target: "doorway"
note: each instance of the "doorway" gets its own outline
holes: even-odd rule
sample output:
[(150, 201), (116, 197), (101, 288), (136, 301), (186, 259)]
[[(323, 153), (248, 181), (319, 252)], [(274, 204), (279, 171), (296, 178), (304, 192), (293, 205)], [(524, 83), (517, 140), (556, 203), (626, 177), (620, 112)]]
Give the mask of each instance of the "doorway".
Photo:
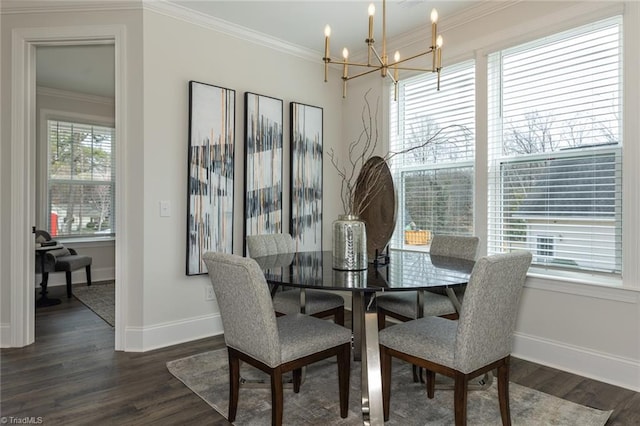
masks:
[[(49, 44), (36, 46), (36, 165), (35, 169), (36, 195), (36, 228), (46, 231), (64, 246), (92, 259), (92, 282), (113, 281), (115, 277), (115, 179), (117, 175), (115, 164), (115, 46), (111, 41), (90, 44)], [(99, 312), (113, 318), (113, 285), (86, 287), (75, 285), (74, 296), (83, 295), (84, 302), (98, 303)], [(50, 274), (48, 289), (56, 292), (66, 281), (63, 273)], [(66, 301), (66, 297), (50, 299), (37, 294), (37, 307), (47, 306), (53, 302)], [(79, 268), (71, 281), (77, 284), (85, 279), (84, 268)]]
[[(10, 216), (11, 223), (10, 238), (13, 246), (11, 276), (11, 347), (21, 347), (34, 343), (35, 297), (34, 239), (30, 229), (36, 222), (35, 212), (36, 202), (36, 131), (38, 123), (36, 117), (36, 55), (38, 47), (100, 45), (113, 45), (115, 61), (115, 97), (116, 169), (124, 172), (124, 143), (127, 132), (124, 109), (119, 107), (125, 97), (126, 67), (125, 44), (125, 27), (121, 25), (107, 26), (38, 28), (17, 29), (13, 31), (12, 46), (13, 65), (11, 78), (12, 102), (11, 163), (11, 195), (13, 201)], [(126, 323), (126, 298), (122, 296), (122, 284), (127, 268), (123, 244), (120, 237), (115, 242), (116, 313), (115, 350), (124, 350), (124, 327)], [(126, 221), (124, 217), (123, 173), (116, 174), (115, 221), (119, 224), (118, 233), (126, 236)]]

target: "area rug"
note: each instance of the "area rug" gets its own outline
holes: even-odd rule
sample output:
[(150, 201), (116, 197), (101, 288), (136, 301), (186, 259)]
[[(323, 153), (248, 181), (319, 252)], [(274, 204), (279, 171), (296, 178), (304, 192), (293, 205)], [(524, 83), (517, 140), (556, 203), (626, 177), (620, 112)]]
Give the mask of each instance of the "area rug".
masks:
[(81, 302), (100, 317), (111, 326), (115, 326), (115, 281), (106, 281), (104, 282), (92, 283), (91, 286), (82, 285), (73, 287), (73, 295)]
[[(362, 418), (360, 412), (360, 362), (352, 362), (351, 385), (348, 418), (342, 419), (339, 415), (338, 383), (335, 359), (318, 362), (309, 366), (299, 394), (294, 394), (292, 388), (284, 388), (284, 424), (297, 426), (310, 425), (362, 425)], [(394, 360), (390, 419), (385, 425), (417, 426), (428, 425), (454, 425), (453, 392), (446, 390), (436, 390), (434, 399), (428, 400), (423, 385), (413, 383), (410, 365)], [(510, 387), (510, 400), (512, 421), (513, 425), (568, 425), (593, 426), (605, 424), (611, 413), (583, 406), (512, 383)], [(168, 362), (167, 367), (174, 376), (226, 418), (228, 411), (228, 370), (226, 348)], [(271, 409), (269, 388), (241, 387), (235, 425), (263, 425), (270, 424)], [(495, 380), (488, 390), (470, 392), (468, 398), (468, 425), (501, 425)], [(242, 362), (241, 375), (246, 378), (256, 377), (263, 374)]]

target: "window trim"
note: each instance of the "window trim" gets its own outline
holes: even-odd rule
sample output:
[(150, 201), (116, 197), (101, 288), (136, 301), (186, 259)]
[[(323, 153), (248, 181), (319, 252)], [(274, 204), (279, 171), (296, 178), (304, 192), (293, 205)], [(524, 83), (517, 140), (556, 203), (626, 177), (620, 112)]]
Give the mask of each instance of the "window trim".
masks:
[[(37, 147), (36, 188), (36, 221), (38, 229), (47, 229), (48, 220), (46, 211), (48, 192), (48, 120), (54, 120), (79, 123), (113, 128), (116, 136), (116, 127), (114, 119), (102, 116), (86, 114), (53, 109), (47, 109), (43, 108), (39, 110), (39, 124), (40, 132), (38, 136)], [(57, 236), (56, 239), (62, 241), (101, 241), (111, 239), (115, 239), (117, 232), (112, 235), (98, 236)], [(116, 190), (117, 173), (116, 169), (116, 178), (113, 179), (113, 186)]]

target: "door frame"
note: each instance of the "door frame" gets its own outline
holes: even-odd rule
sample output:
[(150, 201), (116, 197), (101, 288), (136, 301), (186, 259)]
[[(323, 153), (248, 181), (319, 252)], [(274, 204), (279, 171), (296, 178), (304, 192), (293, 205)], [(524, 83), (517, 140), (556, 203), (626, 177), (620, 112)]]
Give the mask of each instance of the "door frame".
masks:
[[(124, 25), (106, 25), (102, 26), (87, 26), (32, 28), (17, 28), (12, 31), (11, 117), (11, 168), (10, 249), (11, 309), (10, 342), (11, 347), (22, 347), (35, 342), (35, 292), (33, 288), (35, 280), (35, 242), (31, 229), (35, 223), (36, 189), (36, 90), (36, 46), (99, 44), (114, 44), (115, 56), (115, 104), (116, 146), (116, 200), (115, 219), (118, 226), (117, 234), (127, 235), (127, 222), (125, 214), (126, 137), (127, 133), (126, 108), (126, 33)], [(124, 350), (127, 303), (123, 284), (128, 266), (125, 256), (125, 239), (116, 235), (115, 248), (115, 274), (116, 278), (115, 303), (115, 350)]]

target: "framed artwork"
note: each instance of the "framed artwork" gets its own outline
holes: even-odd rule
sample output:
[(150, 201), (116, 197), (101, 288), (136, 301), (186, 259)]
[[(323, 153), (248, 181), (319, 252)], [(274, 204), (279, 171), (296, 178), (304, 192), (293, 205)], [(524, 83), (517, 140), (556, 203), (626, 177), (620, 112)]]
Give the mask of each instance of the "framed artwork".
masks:
[(323, 206), (322, 202), (323, 180), (323, 108), (291, 102), (290, 107), (291, 180), (290, 185), (291, 202), (290, 217), (290, 231), (295, 243), (296, 251), (317, 251), (322, 250), (322, 214)]
[(233, 245), (234, 160), (235, 142), (235, 91), (195, 81), (189, 81), (189, 130), (188, 175), (187, 253), (186, 274), (190, 275), (207, 274), (207, 269), (201, 257), (207, 251), (232, 253)]
[(245, 255), (247, 254), (246, 235), (278, 233), (282, 232), (283, 209), (282, 202), (283, 178), (283, 100), (247, 92), (245, 96), (245, 169), (244, 230), (245, 242), (243, 246)]

